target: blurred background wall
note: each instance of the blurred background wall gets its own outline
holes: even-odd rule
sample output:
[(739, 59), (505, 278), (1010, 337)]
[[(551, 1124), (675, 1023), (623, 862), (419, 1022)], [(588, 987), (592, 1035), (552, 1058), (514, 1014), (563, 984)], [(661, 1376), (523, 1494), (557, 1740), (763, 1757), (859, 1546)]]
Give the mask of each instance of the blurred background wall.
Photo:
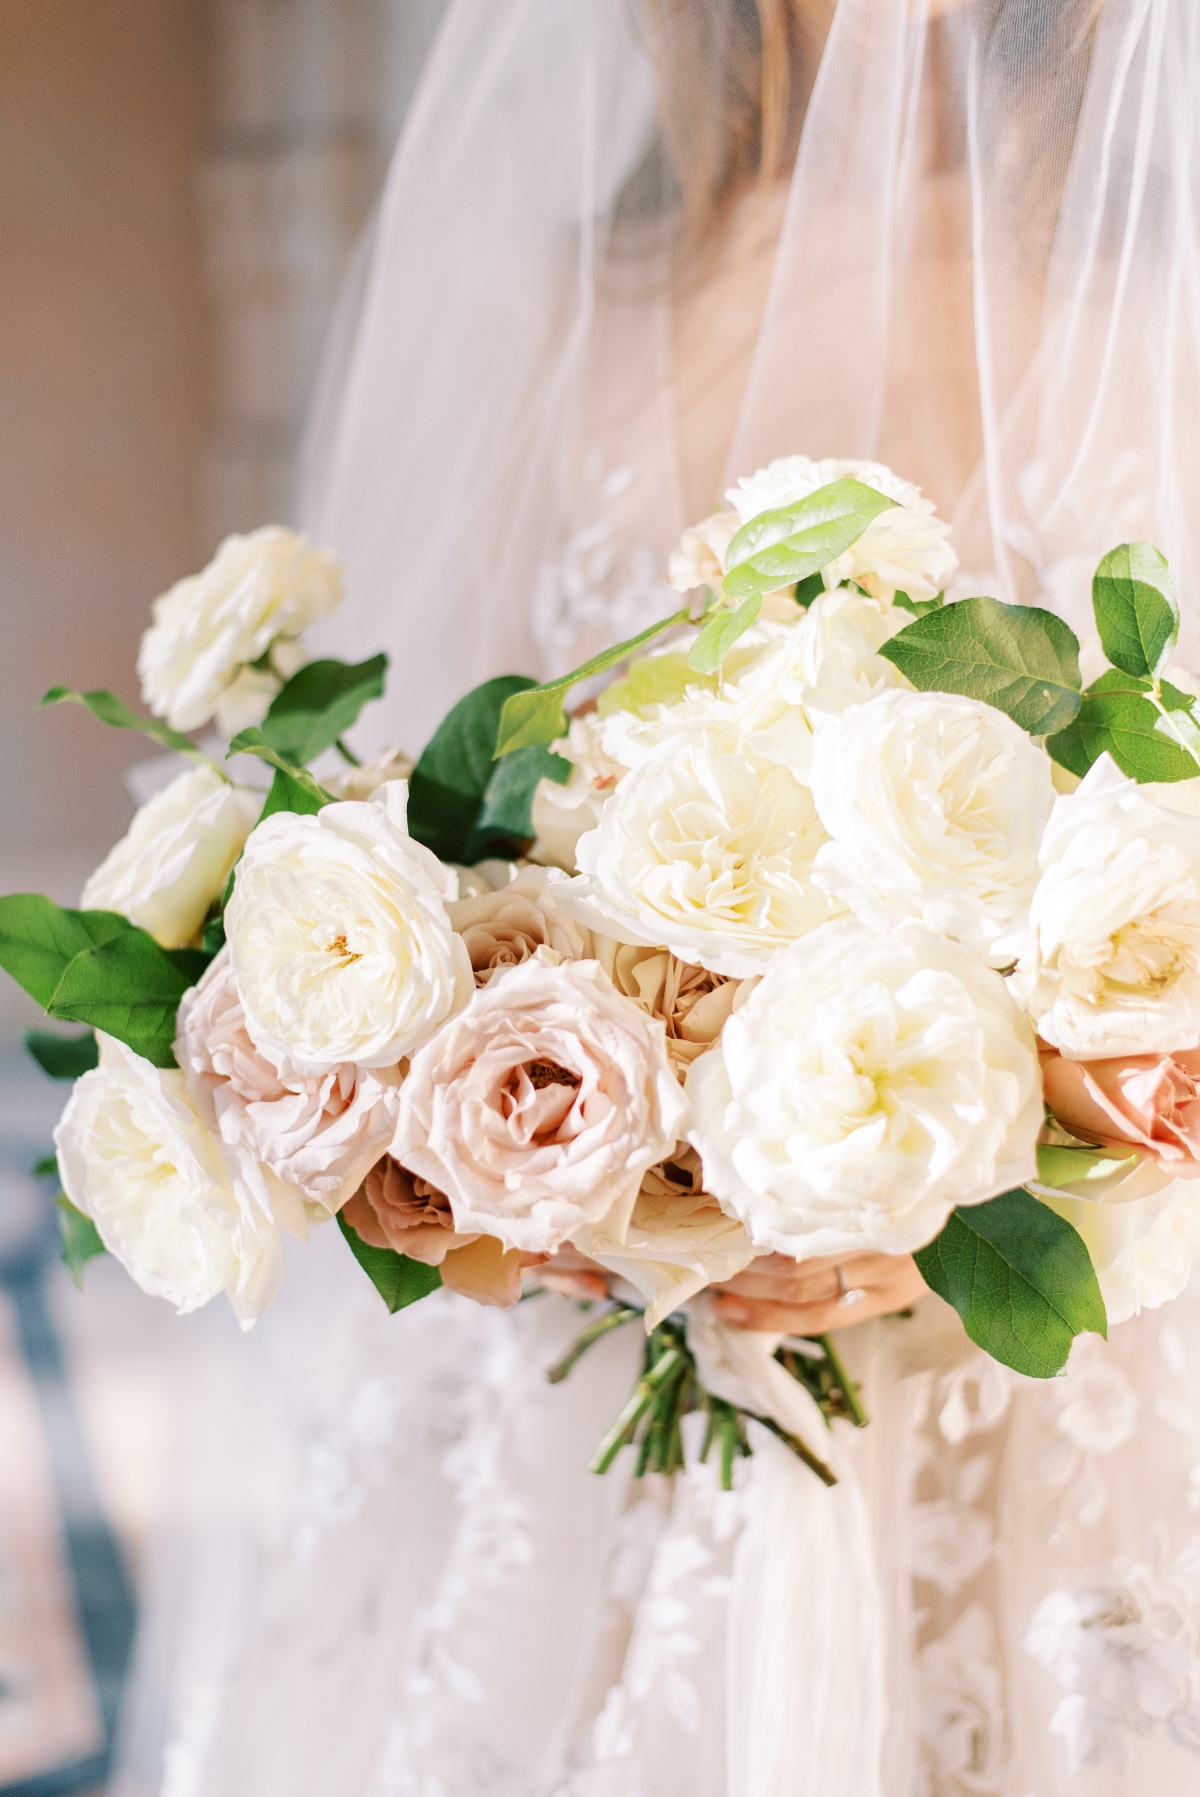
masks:
[[(135, 653), (152, 599), (177, 577), (200, 567), (226, 532), (289, 517), (294, 453), (327, 319), (350, 251), (369, 213), (444, 0), (0, 0), (0, 609), (4, 625), (0, 682), (0, 891), (42, 889), (68, 904), (132, 815), (120, 774), (148, 749), (69, 706), (38, 713), (35, 703), (51, 683), (110, 687), (136, 702)], [(0, 980), (0, 1033), (32, 1019), (32, 1009), (8, 980)]]

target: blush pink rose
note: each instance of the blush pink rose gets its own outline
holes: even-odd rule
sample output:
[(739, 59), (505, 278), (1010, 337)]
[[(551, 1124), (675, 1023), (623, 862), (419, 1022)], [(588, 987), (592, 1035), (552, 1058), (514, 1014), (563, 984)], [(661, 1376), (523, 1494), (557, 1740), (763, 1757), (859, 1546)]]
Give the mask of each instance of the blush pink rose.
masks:
[(626, 1222), (647, 1169), (665, 1157), (685, 1130), (688, 1106), (667, 1057), (663, 1024), (616, 991), (595, 960), (567, 961), (556, 966), (535, 958), (497, 972), (414, 1058), (401, 1093), (400, 1120), (391, 1152), (412, 1172), (449, 1196), (457, 1230), (497, 1237), (505, 1246), (536, 1254), (551, 1252), (581, 1227), (616, 1212)]
[(1200, 1177), (1200, 1048), (1170, 1053), (1076, 1061), (1047, 1050), (1041, 1055), (1045, 1098), (1058, 1121), (1076, 1137), (1106, 1147), (1133, 1147), (1160, 1160), (1177, 1177)]
[(333, 1213), (340, 1208), (388, 1146), (399, 1110), (400, 1069), (363, 1069), (351, 1063), (338, 1064), (317, 1075), (302, 1074), (256, 1045), (248, 1030), (228, 951), (224, 948), (180, 1004), (176, 1055), (203, 1119), (249, 1173), (258, 1164)]

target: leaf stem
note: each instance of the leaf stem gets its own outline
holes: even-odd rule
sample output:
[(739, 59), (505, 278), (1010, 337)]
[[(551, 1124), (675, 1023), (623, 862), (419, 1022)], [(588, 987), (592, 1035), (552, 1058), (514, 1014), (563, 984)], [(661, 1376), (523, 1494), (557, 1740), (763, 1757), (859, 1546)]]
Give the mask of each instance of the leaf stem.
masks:
[(335, 747), (345, 762), (349, 765), (357, 768), (362, 766), (362, 762), (347, 745), (342, 738), (338, 737), (335, 741)]

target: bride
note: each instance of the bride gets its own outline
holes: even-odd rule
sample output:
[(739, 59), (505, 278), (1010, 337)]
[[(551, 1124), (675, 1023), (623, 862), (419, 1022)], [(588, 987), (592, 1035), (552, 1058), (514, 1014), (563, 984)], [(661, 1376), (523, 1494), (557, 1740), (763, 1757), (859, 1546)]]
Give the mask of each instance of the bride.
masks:
[[(346, 560), (350, 596), (338, 645), (392, 655), (374, 746), (418, 747), (467, 687), (504, 670), (557, 674), (668, 610), (667, 551), (734, 479), (785, 453), (872, 457), (919, 483), (954, 525), (963, 592), (1039, 600), (1088, 632), (1090, 569), (1114, 542), (1147, 537), (1168, 552), (1184, 603), (1183, 661), (1199, 661), (1200, 251), (1196, 229), (1200, 25), (1188, 0), (504, 0), (454, 0), (337, 321), (309, 431), (302, 523)], [(1200, 1775), (1200, 1313), (1178, 1290), (1193, 1246), (1173, 1224), (1127, 1246), (1116, 1266), (1129, 1322), (1078, 1343), (1066, 1376), (1040, 1385), (985, 1360), (906, 1260), (757, 1266), (716, 1301), (729, 1324), (805, 1334), (835, 1327), (873, 1422), (830, 1441), (842, 1479), (828, 1492), (764, 1433), (731, 1494), (698, 1465), (668, 1481), (583, 1470), (627, 1393), (639, 1345), (617, 1333), (556, 1387), (543, 1374), (575, 1335), (593, 1274), (568, 1266), (513, 1312), (482, 1311), (444, 1293), (391, 1319), (335, 1239), (292, 1259), (278, 1304), (250, 1339), (198, 1318), (178, 1519), (151, 1592), (117, 1792), (144, 1797), (939, 1797), (1192, 1792)]]

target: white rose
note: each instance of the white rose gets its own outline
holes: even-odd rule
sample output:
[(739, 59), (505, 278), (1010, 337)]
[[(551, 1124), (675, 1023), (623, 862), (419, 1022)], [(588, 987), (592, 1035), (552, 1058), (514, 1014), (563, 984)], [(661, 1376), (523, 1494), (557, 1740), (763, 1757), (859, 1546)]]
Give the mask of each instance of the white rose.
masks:
[(756, 1251), (742, 1225), (723, 1210), (718, 1200), (704, 1191), (699, 1155), (689, 1146), (679, 1143), (669, 1159), (647, 1171), (626, 1228), (614, 1227), (610, 1218), (575, 1233), (574, 1246), (611, 1272), (627, 1280), (647, 1301), (645, 1324), (648, 1331), (710, 1283), (730, 1281), (754, 1259)]
[(449, 1197), (457, 1232), (494, 1235), (509, 1248), (535, 1253), (552, 1251), (579, 1229), (613, 1212), (616, 1228), (624, 1226), (646, 1170), (668, 1153), (686, 1124), (687, 1103), (666, 1057), (663, 1026), (616, 992), (595, 961), (568, 961), (555, 966), (536, 959), (504, 970), (476, 991), (469, 1005), (414, 1057), (401, 1092), (400, 1120), (392, 1152), (409, 1170)]
[(726, 495), (744, 524), (762, 513), (788, 505), (841, 478), (853, 478), (896, 500), (896, 506), (877, 517), (853, 546), (823, 571), (827, 586), (853, 580), (877, 598), (890, 601), (900, 589), (916, 602), (931, 599), (944, 589), (958, 567), (957, 557), (948, 542), (949, 526), (937, 519), (934, 506), (916, 487), (877, 462), (828, 458), (815, 462), (801, 455), (778, 459), (749, 478), (742, 478)]
[[(334, 559), (289, 530), (269, 526), (243, 536), (229, 536), (203, 573), (181, 580), (153, 604), (154, 622), (141, 639), (138, 662), (143, 697), (150, 710), (181, 731), (195, 730), (217, 715), (223, 697), (247, 668), (271, 650), (275, 674), (285, 678), (304, 661), (296, 654), (294, 638), (337, 606), (342, 596), (341, 573)], [(260, 678), (243, 685), (235, 702), (239, 726), (262, 716), (280, 682), (263, 670), (253, 670)]]
[(729, 544), (742, 522), (736, 510), (726, 509), (717, 511), (696, 525), (685, 530), (678, 549), (671, 553), (668, 564), (668, 581), (678, 592), (685, 594), (705, 584), (716, 593), (722, 593), (725, 556)]
[(226, 932), (248, 1029), (261, 1048), (307, 1072), (321, 1072), (345, 1061), (372, 1068), (393, 1066), (419, 1046), (474, 990), (469, 958), (446, 913), (444, 898), (453, 896), (453, 875), (406, 832), (406, 785), (392, 781), (370, 801), (330, 803), (313, 817), (277, 812), (257, 827), (247, 842), (226, 914)]
[(832, 839), (817, 855), (817, 878), (867, 924), (881, 931), (910, 918), (961, 943), (986, 958), (999, 938), (1024, 917), (1038, 880), (1038, 845), (1055, 800), (1048, 758), (1017, 725), (991, 706), (961, 696), (891, 690), (823, 723), (816, 734), (811, 779), (816, 811)]
[(254, 1041), (248, 1031), (227, 949), (222, 951), (180, 1003), (175, 1051), (199, 1116), (226, 1147), (236, 1186), (242, 1178), (261, 1202), (280, 1204), (277, 1188), (262, 1176), (262, 1168), (302, 1196), (334, 1213), (358, 1188), (391, 1141), (398, 1115), (400, 1072), (396, 1067), (371, 1071), (345, 1062), (317, 1075), (300, 1072), (284, 1059), (267, 1055)]
[(200, 764), (180, 774), (138, 810), (126, 834), (86, 882), (81, 899), (82, 908), (116, 911), (148, 931), (163, 947), (174, 948), (192, 943), (201, 931), (210, 905), (221, 893), (262, 805), (261, 795), (236, 790), (216, 770)]
[(1092, 1201), (1038, 1188), (1040, 1197), (1081, 1234), (1096, 1270), (1110, 1325), (1118, 1324), (1146, 1309), (1155, 1309), (1179, 1296), (1187, 1286), (1194, 1263), (1200, 1253), (1200, 1181), (1178, 1178), (1156, 1194), (1123, 1202)]
[(74, 1206), (92, 1219), (105, 1246), (148, 1294), (168, 1299), (181, 1314), (196, 1309), (224, 1290), (244, 1327), (262, 1313), (276, 1288), (282, 1264), (278, 1230), (269, 1212), (238, 1198), (217, 1144), (205, 1128), (190, 1099), (182, 1072), (160, 1070), (112, 1039), (102, 1039), (101, 1065), (76, 1082), (54, 1137), (64, 1190)]
[(1103, 754), (1074, 793), (1057, 799), (1043, 838), (1040, 859), (1042, 874), (1030, 906), (1029, 927), (1010, 986), (1043, 1038), (1069, 1057), (1083, 1059), (1190, 1049), (1200, 1046), (1200, 820), (1155, 804)]
[(783, 767), (761, 761), (744, 749), (735, 730), (709, 726), (666, 741), (620, 783), (602, 811), (598, 828), (581, 839), (576, 853), (580, 874), (558, 902), (604, 934), (651, 946), (666, 946), (683, 961), (736, 977), (755, 974), (778, 948), (822, 924), (837, 908), (812, 877), (815, 856), (825, 837), (808, 790)]
[(830, 924), (775, 956), (751, 995), (728, 1020), (717, 1048), (692, 1064), (686, 1083), (695, 1121), (690, 1139), (702, 1155), (706, 1186), (743, 1222), (756, 1246), (802, 1258), (866, 1250), (908, 1253), (935, 1237), (954, 1207), (983, 1201), (1021, 1182), (1035, 1171), (1035, 1145), (1042, 1118), (1041, 1085), (1034, 1037), (996, 974), (979, 965), (954, 943), (912, 927), (888, 938), (848, 918)]
[(530, 854), (535, 862), (557, 866), (568, 872), (575, 871), (577, 846), (581, 836), (595, 828), (609, 792), (596, 786), (582, 767), (575, 766), (567, 783), (561, 783), (545, 778), (539, 781), (532, 802), (532, 825), (536, 836)]

